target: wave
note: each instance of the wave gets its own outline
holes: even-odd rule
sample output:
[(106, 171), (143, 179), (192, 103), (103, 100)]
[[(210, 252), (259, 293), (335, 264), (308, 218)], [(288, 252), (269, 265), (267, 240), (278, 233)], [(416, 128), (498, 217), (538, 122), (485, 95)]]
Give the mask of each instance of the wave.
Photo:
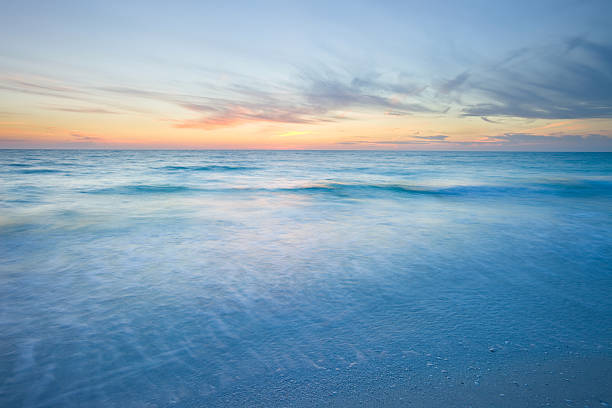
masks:
[(306, 186), (273, 188), (241, 187), (211, 188), (198, 188), (181, 185), (126, 185), (90, 190), (83, 190), (82, 193), (91, 194), (125, 194), (129, 195), (144, 194), (159, 194), (176, 193), (197, 192), (220, 193), (281, 193), (314, 194), (319, 193), (346, 196), (369, 192), (376, 193), (382, 193), (387, 192), (394, 193), (417, 194), (439, 194), (440, 192), (423, 188), (394, 185), (350, 184), (333, 183), (335, 184), (312, 185)]
[(444, 192), (424, 187), (400, 185), (401, 184), (371, 184), (329, 183), (327, 184), (320, 184), (292, 187), (271, 189), (278, 192), (299, 193), (308, 193), (306, 194), (319, 193), (330, 194), (342, 196), (348, 196), (360, 193), (362, 194), (373, 193), (371, 194), (382, 193), (417, 194), (440, 194)]
[(254, 167), (241, 166), (221, 165), (208, 165), (206, 166), (166, 166), (162, 167), (163, 170), (172, 171), (219, 171), (217, 172), (226, 171), (243, 171), (257, 169)]
[(128, 195), (151, 194), (167, 194), (197, 192), (206, 193), (227, 193), (231, 194), (250, 193), (278, 193), (312, 195), (326, 195), (331, 197), (350, 198), (374, 198), (392, 195), (417, 196), (468, 196), (473, 197), (550, 195), (565, 196), (579, 196), (612, 195), (612, 183), (606, 182), (574, 181), (570, 183), (563, 182), (511, 184), (503, 185), (466, 185), (444, 186), (422, 186), (399, 184), (343, 183), (326, 183), (274, 188), (266, 187), (235, 187), (203, 188), (180, 185), (167, 184), (159, 185), (147, 185), (139, 184), (118, 186), (80, 192), (91, 194), (111, 194)]
[(339, 196), (368, 196), (386, 194), (445, 196), (507, 196), (540, 195), (583, 196), (606, 195), (612, 195), (612, 183), (604, 181), (580, 180), (574, 180), (570, 182), (522, 183), (503, 185), (477, 185), (433, 186), (421, 186), (397, 184), (337, 183), (320, 184), (276, 189), (276, 191), (292, 193), (317, 194), (327, 194)]
[(125, 186), (120, 186), (98, 189), (81, 191), (81, 193), (92, 194), (129, 195), (152, 194), (160, 194), (183, 193), (194, 191), (198, 191), (200, 189), (179, 185), (123, 185)]
[(6, 166), (13, 167), (30, 167), (34, 166), (32, 164), (22, 163), (11, 163), (6, 165)]
[(19, 173), (24, 174), (37, 174), (56, 173), (64, 173), (65, 171), (54, 169), (25, 169), (23, 170), (19, 170)]
[(501, 195), (528, 191), (525, 187), (502, 186), (488, 185), (469, 185), (438, 187), (395, 184), (373, 184), (331, 183), (325, 184), (276, 189), (275, 191), (291, 193), (316, 194), (326, 194), (344, 197), (368, 197), (384, 195), (410, 195), (415, 196), (419, 195), (436, 196), (484, 195)]
[(415, 170), (403, 168), (391, 168), (369, 167), (346, 167), (344, 168), (333, 168), (328, 170), (329, 172), (334, 173), (347, 173), (370, 174), (378, 175), (395, 176), (409, 176), (417, 174)]

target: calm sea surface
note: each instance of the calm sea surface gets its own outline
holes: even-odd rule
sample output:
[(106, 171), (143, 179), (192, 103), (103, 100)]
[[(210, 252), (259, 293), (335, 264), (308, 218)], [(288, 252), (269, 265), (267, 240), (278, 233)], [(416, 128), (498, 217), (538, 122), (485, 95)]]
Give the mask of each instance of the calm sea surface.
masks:
[[(0, 152), (0, 407), (13, 407), (416, 406), (441, 406), (459, 395), (483, 398), (482, 406), (500, 406), (524, 398), (534, 406), (601, 406), (609, 402), (612, 374), (612, 153), (489, 153), (222, 151), (66, 151), (4, 150)], [(593, 367), (599, 371), (589, 392), (581, 382)]]

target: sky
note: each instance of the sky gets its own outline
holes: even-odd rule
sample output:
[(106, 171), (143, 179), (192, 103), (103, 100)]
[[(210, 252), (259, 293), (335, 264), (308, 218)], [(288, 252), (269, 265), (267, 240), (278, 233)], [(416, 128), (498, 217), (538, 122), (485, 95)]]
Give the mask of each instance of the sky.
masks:
[(52, 1), (0, 0), (0, 148), (291, 149), (478, 150), (612, 151), (612, 1), (325, 1), (234, 2), (178, 1)]

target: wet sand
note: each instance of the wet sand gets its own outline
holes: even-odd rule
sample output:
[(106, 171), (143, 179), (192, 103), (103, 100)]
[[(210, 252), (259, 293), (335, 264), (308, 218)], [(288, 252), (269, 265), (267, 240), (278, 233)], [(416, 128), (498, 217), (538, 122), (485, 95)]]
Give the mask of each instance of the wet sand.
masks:
[[(608, 407), (612, 402), (612, 355), (592, 355), (588, 356), (569, 356), (518, 363), (501, 363), (495, 368), (480, 369), (470, 366), (463, 374), (454, 378), (438, 372), (433, 374), (429, 381), (416, 377), (400, 381), (385, 390), (376, 389), (364, 390), (354, 395), (332, 395), (327, 405), (341, 407), (357, 406), (372, 407), (567, 407), (594, 408)], [(309, 406), (309, 402), (305, 401), (295, 406)]]

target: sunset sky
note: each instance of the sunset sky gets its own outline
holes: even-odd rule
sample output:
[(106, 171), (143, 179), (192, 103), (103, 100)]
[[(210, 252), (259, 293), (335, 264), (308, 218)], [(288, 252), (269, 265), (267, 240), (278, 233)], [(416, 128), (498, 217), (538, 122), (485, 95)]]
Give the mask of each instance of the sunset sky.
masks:
[(612, 151), (612, 1), (585, 1), (345, 2), (175, 2), (56, 1), (2, 0), (0, 28), (0, 148), (182, 148), (485, 150), (557, 150)]

